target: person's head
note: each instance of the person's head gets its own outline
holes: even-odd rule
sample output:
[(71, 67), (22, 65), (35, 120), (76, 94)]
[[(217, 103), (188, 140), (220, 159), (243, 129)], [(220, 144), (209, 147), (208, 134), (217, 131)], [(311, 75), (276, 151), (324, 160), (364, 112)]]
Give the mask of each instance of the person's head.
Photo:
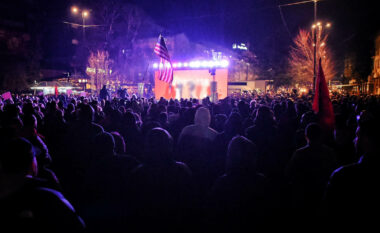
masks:
[(195, 124), (200, 125), (206, 127), (208, 127), (210, 124), (211, 118), (210, 113), (208, 109), (204, 107), (199, 107), (201, 108), (198, 108), (195, 114), (194, 121)]
[(295, 106), (293, 101), (289, 99), (286, 101), (286, 108), (288, 113), (291, 114), (296, 114)]
[(22, 108), (22, 111), (24, 115), (30, 115), (34, 113), (34, 108), (32, 103), (30, 102), (28, 102), (24, 104)]
[(23, 126), (23, 122), (20, 117), (16, 116), (18, 117), (7, 118), (9, 117), (4, 118), (2, 124), (3, 122), (3, 126), (6, 133), (7, 132), (9, 138), (16, 137), (20, 136)]
[(161, 112), (159, 115), (159, 122), (161, 123), (165, 123), (163, 124), (167, 123), (168, 119), (168, 116), (166, 112)]
[(250, 109), (252, 110), (256, 108), (256, 100), (251, 100), (250, 103)]
[(107, 132), (105, 132), (98, 134), (95, 138), (94, 142), (94, 146), (95, 154), (96, 154), (98, 158), (106, 156), (114, 155), (115, 149), (115, 142), (113, 137), (112, 134), (111, 134)]
[(245, 101), (241, 100), (238, 102), (238, 106), (239, 112), (242, 116), (248, 116), (249, 112), (249, 106)]
[(71, 98), (71, 103), (75, 106), (77, 106), (77, 101), (74, 97), (72, 100)]
[(18, 105), (14, 104), (6, 104), (3, 109), (3, 110), (7, 117), (11, 118), (16, 117), (18, 117), (21, 111), (20, 107)]
[(69, 113), (73, 113), (71, 112), (75, 111), (75, 105), (73, 103), (69, 103), (67, 107), (67, 112)]
[(306, 127), (308, 124), (313, 123), (317, 121), (317, 117), (315, 113), (312, 111), (308, 111), (304, 113), (301, 118), (300, 123), (301, 128), (306, 128)]
[(121, 133), (115, 132), (111, 132), (112, 135), (114, 139), (115, 143), (115, 152), (118, 154), (125, 154), (126, 150), (126, 147), (124, 139), (120, 134)]
[(24, 138), (15, 138), (3, 144), (2, 151), (0, 158), (0, 173), (8, 175), (17, 175), (24, 176), (29, 175), (36, 176), (38, 171), (37, 166), (37, 162), (33, 148), (32, 144), (28, 140)]
[(58, 104), (57, 104), (59, 109), (62, 110), (64, 109), (64, 105), (63, 101), (59, 101)]
[(305, 105), (302, 101), (297, 101), (296, 105), (295, 106), (296, 112), (298, 116), (302, 116), (302, 114), (303, 114), (307, 111), (307, 107)]
[(32, 114), (33, 115), (25, 115), (23, 118), (23, 122), (24, 128), (32, 128), (36, 129), (37, 127), (37, 121), (36, 117)]
[(213, 127), (219, 132), (223, 131), (224, 129), (225, 124), (228, 118), (227, 117), (225, 114), (216, 114), (215, 116), (215, 120), (214, 124), (215, 123)]
[(321, 140), (322, 133), (320, 125), (316, 123), (311, 123), (307, 125), (305, 129), (305, 135), (306, 139), (309, 144), (312, 143), (320, 142)]
[(145, 162), (150, 163), (163, 163), (174, 160), (173, 159), (173, 139), (171, 135), (165, 130), (161, 128), (157, 127), (152, 129), (147, 133), (147, 135), (145, 139), (145, 149), (144, 158)]
[(379, 147), (380, 137), (379, 132), (380, 128), (380, 124), (374, 116), (368, 112), (363, 111), (360, 115), (358, 121), (358, 125), (356, 131), (356, 137), (354, 140), (355, 147), (358, 154), (362, 155), (364, 154), (371, 153), (375, 154), (379, 152)]
[(54, 112), (58, 109), (57, 102), (54, 100), (51, 101), (51, 102), (47, 104), (47, 110), (50, 112)]
[(135, 126), (136, 124), (136, 119), (134, 114), (130, 111), (126, 111), (126, 112), (123, 117), (124, 121), (124, 123), (128, 126)]
[(141, 127), (141, 131), (144, 137), (146, 137), (146, 136), (150, 131), (151, 130), (158, 127), (161, 128), (163, 127), (161, 126), (160, 122), (156, 121), (144, 121)]
[(237, 136), (230, 140), (228, 147), (226, 163), (226, 174), (239, 173), (237, 174), (256, 173), (257, 159), (256, 146), (248, 139), (242, 136)]
[(242, 129), (242, 118), (240, 114), (236, 112), (232, 112), (229, 117), (225, 124), (225, 125), (224, 129), (226, 133), (232, 133), (237, 134), (241, 133)]
[(79, 120), (86, 122), (92, 122), (94, 119), (94, 110), (91, 106), (87, 104), (82, 104), (79, 110), (79, 114), (78, 116)]
[(269, 107), (265, 106), (260, 106), (257, 111), (256, 114), (255, 120), (255, 124), (262, 125), (272, 125), (275, 123), (274, 116), (272, 111)]
[(273, 105), (273, 109), (274, 115), (275, 117), (279, 117), (280, 116), (282, 112), (281, 112), (282, 110), (281, 105), (278, 103), (274, 103)]
[(150, 103), (149, 109), (148, 107), (147, 113), (152, 119), (156, 119), (158, 117), (159, 113), (158, 108), (158, 104), (154, 103), (152, 103), (151, 105)]

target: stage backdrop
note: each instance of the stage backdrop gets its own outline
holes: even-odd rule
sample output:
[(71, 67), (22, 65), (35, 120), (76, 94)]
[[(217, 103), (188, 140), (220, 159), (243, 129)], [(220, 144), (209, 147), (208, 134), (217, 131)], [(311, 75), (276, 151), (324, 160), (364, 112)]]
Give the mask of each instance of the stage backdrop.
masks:
[[(183, 98), (194, 98), (201, 99), (211, 95), (210, 84), (212, 77), (207, 69), (200, 69), (198, 70), (174, 70), (174, 77), (171, 90), (169, 87), (169, 84), (165, 82), (158, 80), (159, 71), (155, 71), (155, 95), (156, 99), (163, 97), (167, 99), (174, 98), (178, 99)], [(227, 85), (228, 69), (216, 69), (216, 73), (215, 80), (217, 83), (217, 87), (218, 99), (226, 98), (227, 94)]]

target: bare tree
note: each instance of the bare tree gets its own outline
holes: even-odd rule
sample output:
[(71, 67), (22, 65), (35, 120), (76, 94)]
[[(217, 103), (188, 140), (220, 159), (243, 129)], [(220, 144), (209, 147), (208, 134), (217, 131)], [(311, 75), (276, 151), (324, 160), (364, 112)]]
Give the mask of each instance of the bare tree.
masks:
[(135, 63), (141, 60), (140, 57), (136, 58), (136, 51), (134, 51), (134, 45), (138, 36), (151, 29), (150, 25), (152, 24), (151, 19), (147, 16), (143, 10), (136, 5), (117, 0), (101, 0), (96, 3), (93, 12), (97, 14), (96, 25), (102, 25), (92, 32), (92, 44), (89, 49), (92, 51), (103, 50), (108, 51), (109, 55), (113, 60), (113, 69), (115, 74), (119, 80), (134, 80), (135, 72), (131, 72), (136, 65)]
[(256, 55), (252, 52), (248, 50), (245, 51), (237, 52), (233, 58), (231, 60), (234, 64), (229, 75), (229, 78), (233, 81), (252, 81), (258, 78), (258, 60)]
[[(310, 86), (313, 81), (314, 55), (314, 48), (313, 33), (302, 29), (300, 29), (298, 35), (293, 39), (294, 45), (290, 50), (289, 63), (289, 67), (288, 74), (292, 77), (295, 84), (305, 85)], [(321, 28), (316, 30), (317, 36), (317, 44), (316, 42), (317, 50), (317, 61), (322, 57), (322, 65), (326, 79), (328, 80), (333, 78), (336, 75), (335, 66), (330, 50), (328, 49), (327, 42), (328, 34)]]
[(136, 38), (143, 22), (145, 18), (143, 11), (135, 5), (116, 0), (101, 0), (96, 3), (93, 11), (96, 16), (95, 23), (99, 26), (93, 32), (92, 42), (94, 42), (92, 46), (93, 50), (100, 49), (113, 50), (129, 48)]
[(97, 91), (101, 89), (103, 85), (111, 84), (112, 80), (110, 79), (111, 77), (112, 71), (111, 69), (113, 62), (109, 57), (109, 55), (107, 51), (99, 51), (99, 49), (96, 53), (92, 52), (91, 53), (88, 59), (88, 68), (87, 66), (86, 72), (91, 78), (91, 89)]

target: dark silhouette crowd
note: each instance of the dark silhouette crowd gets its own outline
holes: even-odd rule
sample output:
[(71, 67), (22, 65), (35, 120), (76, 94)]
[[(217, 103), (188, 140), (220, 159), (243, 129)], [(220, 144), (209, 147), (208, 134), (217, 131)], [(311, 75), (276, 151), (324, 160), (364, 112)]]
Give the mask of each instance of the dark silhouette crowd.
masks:
[(331, 131), (319, 123), (319, 116), (312, 111), (312, 95), (298, 96), (294, 93), (275, 95), (264, 94), (243, 98), (228, 97), (213, 104), (207, 99), (158, 100), (128, 96), (124, 98), (57, 96), (16, 96), (11, 100), (0, 100), (0, 206), (1, 232), (20, 232), (26, 229), (33, 232), (235, 232), (299, 228), (305, 230), (321, 227), (334, 226), (338, 228), (376, 225), (376, 218), (379, 207), (379, 141), (380, 97), (367, 95), (358, 96), (344, 95), (333, 95), (332, 100), (335, 116), (335, 127)]

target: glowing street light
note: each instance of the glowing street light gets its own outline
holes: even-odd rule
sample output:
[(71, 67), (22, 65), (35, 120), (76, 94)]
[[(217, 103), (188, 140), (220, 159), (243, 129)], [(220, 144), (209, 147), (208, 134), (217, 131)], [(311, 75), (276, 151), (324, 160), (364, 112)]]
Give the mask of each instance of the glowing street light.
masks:
[(82, 12), (82, 16), (83, 18), (87, 18), (89, 16), (89, 12), (85, 10), (83, 11)]
[[(312, 24), (311, 28), (314, 29), (316, 29), (317, 26), (319, 30), (323, 29), (323, 24), (320, 22), (315, 23), (317, 24)], [(326, 28), (331, 28), (332, 24), (329, 22), (324, 25)]]
[(71, 9), (71, 10), (73, 14), (77, 14), (79, 10), (76, 6), (73, 6)]

